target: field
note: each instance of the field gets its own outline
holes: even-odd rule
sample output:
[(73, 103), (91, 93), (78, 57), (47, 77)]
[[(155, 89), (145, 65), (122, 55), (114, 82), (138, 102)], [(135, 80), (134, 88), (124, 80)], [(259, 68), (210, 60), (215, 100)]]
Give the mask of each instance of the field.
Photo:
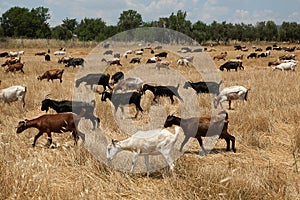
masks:
[[(48, 93), (52, 99), (72, 99), (74, 82), (81, 68), (65, 68), (62, 85), (57, 79), (52, 83), (45, 80), (38, 82), (37, 77), (47, 70), (54, 68), (64, 68), (51, 53), (51, 62), (46, 62), (43, 57), (33, 55), (37, 52), (47, 50), (40, 45), (25, 45), (25, 54), (22, 58), (25, 74), (18, 72), (5, 74), (3, 70), (0, 71), (1, 89), (13, 85), (21, 84), (28, 87), (25, 111), (19, 102), (15, 102), (8, 105), (0, 102), (0, 180), (1, 184), (0, 199), (300, 199), (300, 178), (299, 174), (300, 144), (300, 79), (298, 66), (295, 72), (272, 71), (266, 64), (287, 53), (280, 51), (272, 51), (269, 58), (250, 59), (244, 58), (252, 51), (251, 44), (245, 44), (251, 51), (243, 52), (245, 71), (218, 72), (224, 82), (222, 86), (241, 85), (251, 89), (249, 93), (249, 101), (245, 103), (238, 101), (233, 102), (234, 110), (229, 110), (229, 132), (236, 137), (236, 153), (225, 151), (225, 141), (219, 140), (207, 156), (198, 156), (199, 146), (195, 139), (191, 140), (186, 152), (175, 161), (175, 169), (173, 174), (161, 169), (153, 171), (148, 179), (144, 173), (131, 174), (109, 167), (103, 162), (98, 161), (97, 156), (91, 154), (91, 147), (88, 151), (81, 142), (78, 146), (73, 146), (73, 140), (69, 132), (62, 135), (53, 134), (53, 141), (57, 147), (53, 149), (46, 146), (47, 140), (45, 134), (38, 140), (35, 149), (31, 145), (36, 129), (28, 129), (17, 136), (15, 128), (20, 120), (31, 119), (44, 114), (40, 109), (41, 102)], [(113, 113), (109, 102), (100, 102), (100, 94), (95, 94), (96, 102), (96, 114), (101, 118), (101, 132), (105, 132), (108, 138), (122, 139), (127, 137), (126, 127), (130, 131), (145, 127), (149, 128), (163, 122), (151, 122), (152, 117), (163, 118), (172, 111), (183, 112), (182, 108), (177, 108), (178, 100), (171, 106), (168, 99), (161, 99), (159, 104), (151, 105), (152, 94), (147, 93), (142, 101), (142, 106), (146, 111), (136, 119), (132, 120), (133, 126), (118, 128), (121, 119), (118, 111), (117, 120), (113, 120)], [(196, 96), (193, 90), (184, 90), (181, 85), (180, 93), (185, 96), (189, 94), (197, 99), (199, 104), (197, 112), (201, 116), (206, 116), (212, 114), (210, 95), (204, 94)], [(195, 81), (201, 79), (193, 67), (186, 68), (175, 64), (179, 55), (174, 53), (167, 58), (172, 62), (171, 66), (190, 80)], [(81, 47), (69, 45), (66, 52), (76, 57), (85, 57), (92, 53), (99, 54), (99, 62), (103, 55), (88, 45)], [(216, 51), (209, 52), (208, 56), (213, 56), (227, 50), (227, 59), (232, 59), (242, 52), (232, 50), (234, 46), (215, 46)], [(158, 73), (157, 79), (167, 78), (170, 83), (173, 79), (170, 72), (163, 68), (159, 72), (154, 69), (145, 70), (145, 78), (151, 74)], [(132, 64), (124, 64), (120, 69), (116, 66), (109, 67), (105, 71), (111, 74), (120, 70), (128, 72), (136, 67)], [(163, 46), (164, 50), (171, 49), (173, 53), (182, 46), (170, 47)], [(11, 50), (22, 50), (19, 48), (8, 48), (1, 47), (0, 52)], [(135, 109), (130, 107), (126, 115), (134, 115)], [(59, 48), (61, 44), (51, 47), (52, 52)], [(217, 67), (226, 61), (214, 61)], [(264, 49), (268, 44), (254, 44)], [(138, 167), (144, 167), (142, 157)], [(229, 107), (227, 101), (224, 105), (224, 109)], [(295, 53), (298, 58), (300, 54), (298, 49)], [(131, 163), (124, 163), (124, 167), (128, 167)], [(114, 49), (121, 53), (124, 49)], [(189, 53), (181, 55), (193, 55), (197, 53)], [(128, 63), (124, 58), (120, 63)], [(0, 58), (1, 64), (6, 60)], [(141, 48), (133, 45), (133, 49)], [(146, 62), (143, 57), (142, 63)], [(103, 69), (99, 67), (99, 72)], [(97, 89), (102, 90), (102, 86)], [(84, 126), (84, 130), (89, 129)]]

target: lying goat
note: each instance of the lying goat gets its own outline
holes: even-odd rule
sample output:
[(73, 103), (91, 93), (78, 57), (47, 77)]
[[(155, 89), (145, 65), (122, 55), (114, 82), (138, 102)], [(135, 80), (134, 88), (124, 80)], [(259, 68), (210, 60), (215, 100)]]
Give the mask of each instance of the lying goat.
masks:
[(215, 96), (214, 102), (214, 106), (216, 109), (219, 104), (223, 110), (223, 107), (221, 103), (224, 101), (229, 101), (229, 109), (233, 109), (231, 107), (231, 101), (234, 100), (238, 100), (238, 99), (242, 100), (247, 101), (248, 91), (251, 89), (246, 89), (245, 87), (241, 86), (233, 86), (225, 88), (224, 88), (216, 98)]
[(127, 139), (119, 141), (112, 140), (112, 143), (107, 145), (107, 160), (111, 160), (120, 152), (124, 150), (133, 152), (133, 159), (131, 168), (130, 173), (134, 173), (135, 164), (139, 156), (144, 156), (146, 166), (147, 170), (147, 176), (148, 178), (150, 169), (149, 164), (149, 155), (162, 155), (169, 166), (172, 172), (174, 168), (174, 159), (172, 159), (171, 154), (174, 145), (178, 137), (180, 131), (180, 127), (175, 126), (175, 135), (166, 129), (158, 129), (146, 131), (139, 131)]
[[(180, 150), (182, 152), (184, 146), (189, 140), (192, 137), (196, 138), (205, 156), (207, 152), (203, 146), (202, 139), (201, 137), (211, 136), (220, 134), (219, 137), (221, 139), (225, 139), (227, 146), (226, 151), (230, 151), (230, 140), (232, 143), (232, 148), (233, 152), (236, 152), (235, 145), (235, 137), (229, 134), (227, 130), (228, 128), (228, 113), (225, 111), (221, 111), (218, 115), (211, 117), (199, 117), (201, 118), (196, 117), (184, 119), (173, 115), (169, 115), (166, 120), (164, 126), (165, 128), (170, 127), (173, 125), (181, 126), (185, 135), (184, 140), (181, 145)], [(209, 129), (211, 135), (207, 135)]]
[(83, 141), (85, 141), (85, 135), (79, 131), (77, 127), (80, 119), (83, 115), (85, 111), (84, 109), (79, 116), (75, 114), (70, 112), (68, 113), (50, 114), (46, 114), (31, 120), (26, 119), (22, 121), (19, 121), (17, 129), (17, 133), (21, 133), (25, 130), (29, 128), (37, 128), (39, 131), (37, 135), (35, 135), (34, 140), (32, 146), (34, 147), (38, 138), (44, 134), (42, 133), (47, 133), (48, 138), (48, 142), (49, 142), (51, 147), (52, 141), (51, 132), (60, 133), (68, 132), (72, 132), (75, 141), (75, 145), (77, 145), (77, 142), (79, 138), (78, 135), (80, 136)]
[(183, 101), (183, 100), (180, 96), (178, 92), (179, 85), (179, 83), (177, 87), (171, 86), (154, 86), (146, 84), (144, 84), (142, 90), (143, 94), (148, 90), (150, 90), (153, 94), (154, 96), (153, 101), (157, 103), (157, 97), (164, 96), (166, 96), (170, 98), (172, 104), (174, 103), (174, 99), (173, 96), (176, 96), (182, 103)]

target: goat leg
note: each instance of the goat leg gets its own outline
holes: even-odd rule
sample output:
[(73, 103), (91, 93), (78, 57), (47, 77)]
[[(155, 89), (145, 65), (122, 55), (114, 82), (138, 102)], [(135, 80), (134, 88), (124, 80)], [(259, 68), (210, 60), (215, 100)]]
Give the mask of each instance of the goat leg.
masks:
[(39, 132), (34, 138), (34, 140), (32, 146), (35, 147), (36, 142), (39, 137), (43, 134), (43, 132)]

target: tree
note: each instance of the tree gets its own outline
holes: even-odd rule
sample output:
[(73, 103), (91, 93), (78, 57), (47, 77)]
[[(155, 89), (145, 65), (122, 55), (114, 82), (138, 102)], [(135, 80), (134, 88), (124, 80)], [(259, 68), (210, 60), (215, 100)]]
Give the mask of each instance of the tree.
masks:
[(47, 8), (39, 7), (30, 11), (26, 8), (12, 7), (2, 15), (0, 21), (4, 31), (4, 36), (15, 37), (30, 37), (28, 38), (45, 37), (50, 36), (50, 28), (47, 22), (50, 18)]
[(105, 36), (106, 28), (105, 22), (103, 22), (101, 18), (91, 19), (93, 18), (84, 18), (79, 24), (75, 30), (75, 32), (80, 40), (86, 40), (84, 41), (92, 40), (101, 41), (105, 39), (106, 39), (106, 34)]
[(124, 11), (120, 14), (119, 21), (117, 25), (119, 27), (119, 31), (125, 31), (131, 29), (140, 27), (143, 24), (142, 17), (137, 11), (131, 10), (127, 10), (129, 11)]
[(76, 19), (71, 19), (67, 18), (61, 21), (63, 22), (61, 26), (65, 28), (73, 33), (77, 26), (78, 26), (78, 21), (77, 23)]
[(192, 35), (191, 34), (192, 23), (188, 20), (186, 20), (187, 15), (186, 12), (184, 12), (180, 10), (178, 10), (175, 16), (174, 13), (171, 14), (168, 20), (167, 27), (171, 29), (188, 35)]

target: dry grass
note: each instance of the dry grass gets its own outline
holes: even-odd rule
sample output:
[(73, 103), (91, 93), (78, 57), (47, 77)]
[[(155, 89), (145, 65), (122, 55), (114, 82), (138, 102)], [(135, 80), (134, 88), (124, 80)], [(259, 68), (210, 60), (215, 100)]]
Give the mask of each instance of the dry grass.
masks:
[[(146, 178), (144, 174), (137, 174), (133, 175), (115, 170), (98, 161), (82, 144), (76, 147), (72, 145), (72, 138), (69, 134), (63, 135), (54, 134), (53, 141), (59, 147), (55, 149), (47, 149), (45, 135), (39, 139), (35, 148), (30, 147), (32, 140), (37, 131), (31, 128), (18, 136), (15, 132), (15, 128), (19, 120), (26, 118), (30, 119), (43, 114), (40, 110), (40, 103), (46, 94), (51, 93), (51, 98), (58, 99), (71, 99), (73, 90), (74, 79), (79, 69), (69, 68), (65, 70), (62, 85), (57, 79), (53, 83), (45, 81), (39, 82), (36, 77), (51, 68), (62, 67), (53, 56), (50, 63), (43, 61), (43, 57), (34, 56), (34, 53), (45, 49), (31, 48), (26, 48), (22, 59), (25, 63), (25, 75), (20, 73), (8, 74), (0, 71), (1, 88), (17, 84), (25, 84), (28, 88), (28, 93), (26, 99), (26, 110), (22, 111), (20, 103), (13, 103), (9, 106), (0, 103), (0, 180), (1, 184), (0, 199), (178, 199), (299, 199), (300, 191), (299, 161), (300, 153), (299, 113), (300, 103), (299, 71), (296, 66), (296, 72), (272, 72), (266, 62), (274, 60), (284, 52), (272, 52), (271, 57), (252, 60), (244, 59), (245, 71), (233, 72), (221, 72), (222, 77), (226, 86), (239, 84), (251, 89), (248, 103), (232, 102), (235, 110), (229, 111), (229, 132), (236, 137), (237, 153), (224, 152), (225, 141), (218, 141), (213, 151), (205, 157), (197, 155), (199, 148), (196, 141), (192, 140), (188, 152), (175, 161), (175, 171), (173, 175), (168, 174), (162, 179), (163, 169), (153, 172), (150, 178)], [(101, 119), (102, 130), (110, 137), (125, 138), (127, 134), (120, 130), (116, 121), (112, 121), (111, 105), (107, 102), (100, 102), (97, 95), (97, 114)], [(150, 112), (158, 112), (162, 110), (166, 110), (162, 115), (175, 110), (182, 112), (176, 105), (170, 106), (168, 100), (162, 99), (161, 103), (164, 107), (152, 106), (149, 100), (143, 99), (142, 108), (152, 108), (133, 122), (138, 126), (150, 126)], [(200, 115), (209, 115), (211, 111), (209, 96), (201, 94), (198, 98)], [(89, 48), (69, 48), (68, 51), (71, 55), (84, 57), (93, 49)], [(183, 66), (176, 69), (195, 82), (201, 78), (192, 69), (186, 70)], [(209, 54), (213, 56), (223, 50), (228, 52), (228, 58), (234, 58), (239, 52), (233, 51), (233, 47), (217, 47), (217, 51)], [(135, 67), (128, 64), (123, 71), (128, 71)], [(112, 67), (106, 71), (111, 73), (116, 71), (118, 67)], [(129, 115), (134, 115), (134, 109), (129, 108)], [(175, 62), (176, 56), (172, 55), (169, 59)], [(216, 61), (217, 67), (225, 61)], [(151, 99), (151, 94), (145, 94)], [(192, 90), (187, 91), (194, 95)], [(1, 52), (8, 49), (0, 49)], [(299, 58), (300, 53), (296, 52)], [(224, 107), (229, 106), (224, 103)]]

